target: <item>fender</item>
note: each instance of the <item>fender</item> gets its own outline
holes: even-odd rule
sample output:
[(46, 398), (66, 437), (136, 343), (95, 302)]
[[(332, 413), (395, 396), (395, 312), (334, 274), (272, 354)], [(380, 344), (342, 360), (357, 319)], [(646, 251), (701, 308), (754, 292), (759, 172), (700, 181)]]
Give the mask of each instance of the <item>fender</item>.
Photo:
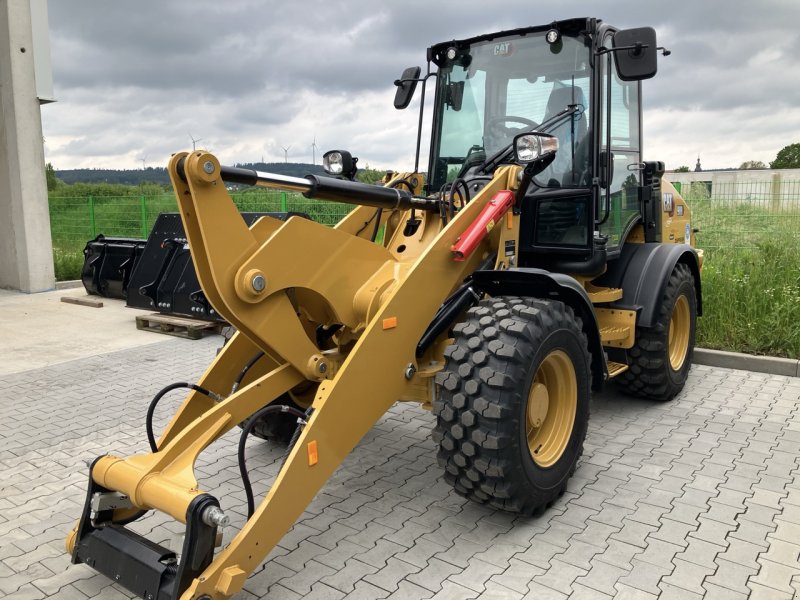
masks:
[(473, 273), (472, 280), (481, 290), (493, 296), (507, 295), (560, 300), (572, 308), (576, 315), (581, 318), (583, 330), (587, 337), (589, 349), (591, 354), (592, 388), (599, 391), (607, 378), (607, 368), (605, 354), (602, 348), (597, 320), (590, 298), (581, 284), (570, 276), (534, 268), (513, 268), (505, 270), (481, 270)]
[(597, 285), (621, 288), (623, 292), (623, 299), (614, 306), (638, 311), (637, 326), (648, 328), (652, 327), (659, 302), (665, 291), (668, 278), (678, 262), (686, 263), (694, 276), (698, 316), (702, 314), (702, 301), (700, 271), (696, 252), (694, 248), (686, 244), (644, 243), (646, 244), (625, 244), (621, 250), (619, 258), (609, 263), (607, 272), (596, 280)]

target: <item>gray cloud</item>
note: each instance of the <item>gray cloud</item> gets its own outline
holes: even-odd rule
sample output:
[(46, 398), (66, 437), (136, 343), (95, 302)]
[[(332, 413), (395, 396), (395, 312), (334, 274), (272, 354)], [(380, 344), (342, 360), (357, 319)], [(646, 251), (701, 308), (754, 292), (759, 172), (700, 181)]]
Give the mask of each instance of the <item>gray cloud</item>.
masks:
[(722, 1), (657, 3), (626, 0), (610, 0), (597, 9), (577, 0), (508, 0), (500, 9), (476, 0), (369, 2), (365, 0), (288, 2), (185, 0), (115, 3), (99, 0), (50, 1), (51, 48), (57, 104), (42, 107), (48, 157), (59, 169), (81, 166), (140, 166), (139, 158), (147, 154), (150, 164), (165, 164), (169, 153), (191, 146), (190, 133), (230, 161), (283, 160), (282, 146), (292, 145), (290, 159), (311, 161), (311, 142), (316, 136), (319, 149), (346, 146), (374, 166), (409, 167), (413, 161), (417, 117), (413, 110), (398, 112), (392, 108), (393, 81), (405, 66), (424, 63), (425, 49), (433, 43), (602, 11), (599, 16), (620, 27), (652, 25), (673, 55), (660, 61), (658, 77), (644, 83), (645, 131), (648, 158), (665, 160), (669, 166), (692, 163), (699, 151), (706, 166), (735, 166), (746, 159), (772, 160), (779, 148), (800, 138), (800, 63), (800, 39), (795, 32), (800, 10), (796, 0), (768, 0), (753, 4)]

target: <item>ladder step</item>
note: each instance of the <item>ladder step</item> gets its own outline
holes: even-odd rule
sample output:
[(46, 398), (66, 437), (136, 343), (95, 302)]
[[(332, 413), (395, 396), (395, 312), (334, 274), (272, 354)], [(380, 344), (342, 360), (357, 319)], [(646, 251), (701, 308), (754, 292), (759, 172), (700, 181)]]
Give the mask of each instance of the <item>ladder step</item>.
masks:
[(590, 284), (586, 286), (586, 290), (592, 302), (596, 304), (599, 303), (606, 303), (618, 301), (623, 297), (623, 290), (619, 288), (609, 288), (597, 287)]
[(601, 342), (605, 345), (607, 342), (627, 339), (630, 334), (630, 327), (618, 327), (610, 325), (609, 326), (600, 327)]
[(608, 361), (607, 363), (609, 379), (613, 378), (626, 371), (629, 369), (629, 365), (612, 361)]

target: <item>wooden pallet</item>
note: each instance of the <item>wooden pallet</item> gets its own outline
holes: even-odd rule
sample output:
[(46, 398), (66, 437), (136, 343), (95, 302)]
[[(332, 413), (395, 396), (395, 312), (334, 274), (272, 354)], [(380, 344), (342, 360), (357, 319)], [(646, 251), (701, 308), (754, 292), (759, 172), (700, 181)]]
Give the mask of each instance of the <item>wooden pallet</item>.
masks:
[(153, 313), (149, 315), (137, 316), (136, 321), (137, 329), (181, 337), (188, 339), (199, 339), (203, 337), (204, 332), (219, 333), (226, 324), (219, 322), (198, 320), (175, 316)]

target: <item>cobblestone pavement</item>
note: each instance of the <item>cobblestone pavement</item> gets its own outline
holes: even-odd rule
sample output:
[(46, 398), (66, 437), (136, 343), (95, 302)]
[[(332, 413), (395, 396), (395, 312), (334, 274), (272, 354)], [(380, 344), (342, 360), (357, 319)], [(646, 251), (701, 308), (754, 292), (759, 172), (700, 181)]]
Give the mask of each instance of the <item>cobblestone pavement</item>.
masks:
[[(292, 599), (297, 598), (607, 598), (793, 598), (800, 594), (800, 379), (696, 366), (682, 395), (664, 404), (633, 400), (610, 391), (594, 397), (585, 453), (565, 495), (540, 518), (519, 518), (465, 501), (443, 484), (429, 432), (434, 418), (415, 405), (397, 405), (375, 425), (261, 567), (250, 577), (238, 598)], [(178, 339), (0, 377), (0, 598), (130, 598), (129, 594), (82, 565), (69, 566), (62, 541), (81, 509), (87, 477), (84, 461), (108, 451), (126, 455), (147, 450), (143, 421), (148, 399), (167, 382), (196, 379), (213, 356), (220, 337), (192, 342)], [(204, 452), (196, 469), (203, 488), (218, 496), (237, 527), (244, 521), (245, 503), (235, 459), (234, 431)], [(249, 445), (248, 463), (259, 495), (275, 475), (282, 450), (255, 440)], [(138, 530), (161, 543), (183, 528), (155, 514), (137, 523)], [(159, 428), (182, 397), (167, 396), (156, 416)]]

